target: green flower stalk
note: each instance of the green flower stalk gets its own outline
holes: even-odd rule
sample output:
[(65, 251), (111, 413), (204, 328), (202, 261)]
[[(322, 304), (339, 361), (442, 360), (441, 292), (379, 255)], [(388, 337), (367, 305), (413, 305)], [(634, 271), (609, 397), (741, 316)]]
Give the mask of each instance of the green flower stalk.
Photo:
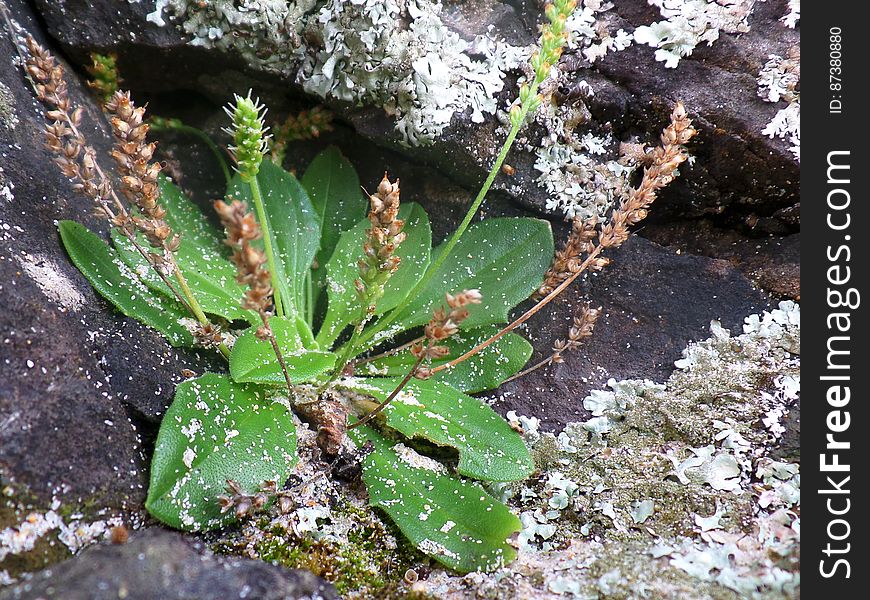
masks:
[(402, 312), (402, 308), (414, 300), (419, 293), (427, 286), (467, 229), (483, 202), (502, 166), (521, 128), (525, 124), (527, 117), (539, 107), (542, 101), (537, 89), (548, 78), (553, 66), (557, 64), (569, 37), (566, 27), (567, 20), (577, 6), (577, 0), (555, 0), (544, 8), (548, 23), (542, 25), (538, 48), (529, 61), (536, 75), (530, 83), (520, 85), (518, 101), (510, 110), (511, 129), (484, 183), (457, 229), (445, 243), (439, 254), (406, 298), (403, 305), (399, 306), (359, 336), (355, 336), (345, 344), (347, 353), (352, 354), (358, 346), (370, 344), (377, 334), (386, 329)]
[(264, 120), (267, 109), (256, 100), (252, 99), (250, 90), (245, 98), (235, 94), (235, 103), (225, 107), (225, 111), (232, 120), (232, 125), (224, 130), (233, 137), (233, 144), (228, 147), (236, 164), (236, 170), (243, 182), (249, 185), (257, 214), (257, 218), (264, 232), (263, 241), (274, 292), (276, 314), (280, 316), (285, 315), (290, 307), (285, 298), (279, 278), (268, 217), (266, 213), (257, 176), (262, 162), (268, 150), (269, 138)]
[(235, 95), (235, 103), (225, 107), (225, 111), (232, 120), (232, 126), (224, 129), (233, 139), (233, 144), (229, 148), (235, 162), (237, 171), (245, 183), (249, 183), (256, 178), (261, 163), (268, 149), (268, 129), (264, 124), (264, 118), (267, 111), (257, 100), (252, 99), (250, 90), (246, 97)]
[(119, 73), (116, 62), (117, 58), (115, 54), (109, 54), (105, 55), (93, 52), (89, 55), (93, 64), (85, 67), (92, 79), (88, 80), (87, 84), (101, 100), (104, 103), (108, 102), (119, 88), (121, 79)]

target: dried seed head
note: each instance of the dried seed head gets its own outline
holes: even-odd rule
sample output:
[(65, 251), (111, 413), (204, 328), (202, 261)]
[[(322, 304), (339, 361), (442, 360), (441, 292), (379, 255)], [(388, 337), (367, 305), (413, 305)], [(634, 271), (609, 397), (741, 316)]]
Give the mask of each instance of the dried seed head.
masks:
[(214, 349), (219, 347), (223, 342), (223, 336), (219, 327), (211, 323), (201, 324), (196, 321), (192, 332), (195, 344), (204, 348)]
[(150, 126), (143, 122), (145, 109), (134, 105), (128, 91), (115, 91), (104, 106), (109, 115), (115, 142), (111, 155), (115, 162), (120, 176), (122, 195), (139, 209), (141, 216), (133, 219), (134, 225), (146, 238), (151, 246), (170, 252), (176, 251), (180, 244), (180, 238), (172, 233), (171, 229), (164, 219), (166, 211), (160, 204), (159, 175), (161, 168), (160, 164), (151, 162), (156, 147), (155, 143), (146, 143), (146, 136)]
[(696, 133), (682, 103), (678, 102), (672, 111), (670, 124), (664, 130), (661, 137), (661, 146), (655, 148), (649, 155), (649, 164), (646, 168), (641, 181), (637, 188), (630, 190), (629, 194), (612, 214), (609, 223), (602, 228), (599, 240), (603, 248), (614, 248), (625, 242), (629, 235), (629, 229), (647, 217), (649, 207), (656, 198), (659, 191), (673, 181), (681, 164), (687, 160), (688, 155), (684, 147)]
[(385, 174), (375, 194), (369, 195), (370, 207), (368, 216), (371, 226), (367, 233), (366, 241), (363, 247), (363, 258), (358, 262), (360, 277), (355, 283), (355, 288), (360, 299), (369, 311), (373, 311), (376, 303), (383, 293), (384, 286), (391, 275), (398, 270), (401, 260), (395, 253), (397, 247), (406, 239), (406, 235), (402, 230), (405, 222), (397, 217), (400, 207), (400, 196), (399, 179), (392, 183)]
[(232, 510), (237, 518), (249, 516), (263, 509), (272, 497), (281, 493), (278, 489), (277, 482), (273, 481), (265, 481), (255, 493), (246, 493), (236, 480), (226, 480), (226, 493), (218, 496), (217, 500), (222, 514)]
[[(457, 332), (461, 323), (468, 317), (469, 312), (466, 307), (472, 304), (481, 304), (482, 296), (478, 289), (464, 290), (455, 295), (445, 294), (448, 309), (441, 307), (433, 311), (433, 317), (424, 329), (425, 342), (420, 342), (411, 346), (410, 351), (418, 360), (427, 362), (445, 358), (449, 355), (449, 347), (437, 343), (447, 339)], [(431, 372), (427, 367), (419, 366), (414, 375), (421, 380), (431, 376)]]
[(581, 310), (579, 314), (574, 317), (568, 331), (568, 340), (556, 340), (552, 348), (553, 354), (551, 358), (552, 362), (557, 363), (563, 362), (563, 353), (576, 349), (588, 338), (593, 334), (595, 324), (601, 313), (601, 307), (593, 308), (587, 303)]
[[(229, 203), (217, 199), (213, 204), (227, 233), (225, 243), (233, 249), (231, 259), (237, 268), (236, 280), (241, 284), (249, 287), (242, 302), (243, 308), (256, 311), (262, 316), (270, 315), (273, 291), (271, 283), (271, 275), (265, 266), (267, 259), (263, 251), (251, 245), (251, 241), (258, 239), (262, 236), (261, 228), (245, 202), (233, 200)], [(272, 333), (264, 323), (263, 339), (268, 339)]]
[(592, 252), (595, 246), (594, 242), (598, 234), (597, 227), (598, 221), (596, 216), (584, 220), (579, 217), (575, 217), (572, 222), (572, 229), (562, 249), (557, 252), (553, 263), (546, 273), (544, 282), (536, 293), (536, 298), (544, 297), (559, 285), (580, 269), (583, 261), (583, 256)]

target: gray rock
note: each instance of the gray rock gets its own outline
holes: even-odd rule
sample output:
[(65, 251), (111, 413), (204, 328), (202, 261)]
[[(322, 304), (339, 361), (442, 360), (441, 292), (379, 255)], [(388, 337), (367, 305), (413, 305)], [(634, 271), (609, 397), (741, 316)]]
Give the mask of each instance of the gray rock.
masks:
[[(7, 93), (0, 124), (0, 249), (0, 336), (3, 358), (0, 371), (0, 481), (16, 493), (4, 499), (4, 506), (13, 505), (20, 499), (44, 508), (55, 498), (76, 511), (85, 503), (93, 509), (141, 509), (147, 478), (147, 460), (142, 450), (168, 403), (183, 368), (201, 371), (210, 363), (203, 358), (171, 349), (158, 334), (118, 314), (98, 296), (67, 258), (56, 231), (57, 219), (75, 219), (96, 230), (106, 232), (87, 200), (72, 190), (42, 145), (43, 116), (32, 92), (10, 58), (15, 53), (4, 28), (0, 28), (0, 78)], [(101, 113), (72, 74), (69, 87), (74, 101), (85, 107), (85, 134), (103, 158), (110, 144)], [(45, 43), (25, 2), (9, 2), (15, 20)], [(8, 523), (3, 509), (0, 528), (16, 523), (19, 515), (13, 514)]]
[(669, 223), (662, 222), (645, 228), (643, 234), (650, 239), (675, 250), (727, 260), (763, 289), (776, 296), (796, 300), (800, 300), (800, 234), (762, 236), (755, 238), (742, 235), (736, 231), (717, 228), (707, 220), (695, 221), (680, 221)]
[(76, 557), (51, 567), (0, 593), (2, 600), (62, 598), (66, 600), (105, 600), (123, 598), (130, 600), (228, 600), (232, 598), (247, 598), (261, 600), (337, 600), (338, 595), (332, 586), (307, 571), (289, 569), (249, 559), (227, 558), (211, 554), (200, 545), (177, 533), (155, 528), (135, 534), (127, 544), (110, 545), (106, 544), (89, 548)]
[[(781, 107), (761, 100), (756, 93), (756, 77), (771, 53), (784, 56), (799, 43), (799, 32), (785, 27), (779, 20), (787, 11), (785, 0), (756, 3), (749, 21), (750, 32), (739, 35), (723, 33), (713, 46), (700, 45), (673, 70), (654, 60), (652, 47), (633, 45), (624, 51), (611, 53), (593, 65), (568, 51), (561, 65), (568, 74), (567, 89), (586, 79), (596, 90), (595, 96), (587, 101), (592, 131), (611, 131), (618, 140), (634, 134), (645, 140), (656, 140), (674, 100), (684, 100), (701, 133), (691, 148), (697, 159), (694, 167), (682, 169), (687, 177), (663, 195), (658, 218), (693, 218), (712, 214), (740, 222), (750, 211), (766, 216), (798, 202), (799, 166), (783, 141), (764, 136), (761, 131)], [(273, 110), (279, 110), (280, 97), (301, 93), (292, 68), (285, 74), (264, 73), (256, 64), (245, 66), (236, 51), (208, 50), (191, 46), (169, 17), (164, 28), (145, 21), (154, 3), (71, 0), (63, 3), (36, 0), (51, 33), (77, 61), (84, 62), (90, 50), (118, 52), (121, 69), (133, 86), (149, 91), (172, 90), (196, 91), (216, 97), (226, 96), (228, 80), (237, 91), (252, 86), (268, 96)], [(434, 146), (403, 149), (405, 153), (438, 168), (453, 179), (471, 188), (481, 181), (503, 135), (495, 118), (489, 116), (483, 124), (472, 123), (468, 112), (456, 116)], [(490, 29), (517, 45), (532, 43), (541, 16), (536, 2), (478, 0), (464, 3), (446, 3), (441, 18), (466, 40)], [(394, 122), (379, 106), (355, 106), (327, 100), (359, 133), (376, 144), (398, 149), (399, 139), (393, 128)], [(497, 184), (533, 209), (542, 210), (547, 194), (532, 183), (537, 174), (532, 154), (516, 149), (508, 160), (518, 171), (514, 178), (501, 177)], [(628, 31), (661, 19), (657, 9), (643, 0), (619, 3), (603, 16), (611, 32), (623, 27)], [(507, 101), (516, 91), (510, 76), (499, 102)], [(273, 53), (269, 40), (260, 50), (263, 57)], [(533, 128), (530, 137), (534, 139), (543, 132)]]
[(570, 319), (585, 301), (603, 309), (593, 335), (583, 347), (565, 355), (565, 363), (544, 368), (502, 386), (498, 391), (499, 398), (495, 406), (502, 413), (512, 410), (540, 418), (542, 430), (559, 431), (569, 422), (588, 419), (592, 416), (582, 405), (583, 398), (593, 390), (604, 389), (608, 379), (649, 379), (655, 382), (665, 381), (689, 341), (703, 340), (709, 336), (710, 320), (717, 319), (736, 334), (742, 332), (743, 318), (769, 307), (767, 296), (752, 285), (740, 271), (724, 261), (676, 253), (639, 237), (634, 237), (611, 255), (612, 265), (584, 285), (578, 286), (553, 302), (554, 306), (529, 320), (527, 333), (536, 351), (533, 361), (548, 355), (554, 339), (566, 339)]

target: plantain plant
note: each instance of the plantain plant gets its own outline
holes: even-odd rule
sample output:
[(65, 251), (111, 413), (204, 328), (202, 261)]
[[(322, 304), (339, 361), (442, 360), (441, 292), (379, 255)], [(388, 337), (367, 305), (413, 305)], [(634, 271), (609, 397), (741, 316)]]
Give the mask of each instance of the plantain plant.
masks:
[[(686, 156), (682, 146), (694, 133), (679, 103), (638, 188), (630, 191), (605, 225), (576, 221), (570, 237), (553, 262), (554, 244), (549, 222), (530, 218), (493, 218), (471, 223), (520, 129), (542, 100), (537, 91), (556, 63), (566, 39), (565, 21), (576, 3), (558, 0), (546, 10), (548, 21), (531, 64), (534, 75), (522, 88), (510, 114), (510, 131), (486, 181), (455, 232), (433, 248), (429, 217), (420, 205), (400, 202), (399, 183), (384, 177), (372, 194), (362, 194), (356, 171), (335, 147), (316, 156), (299, 180), (266, 157), (270, 152), (262, 107), (250, 97), (237, 97), (228, 110), (235, 172), (215, 208), (224, 227), (222, 232), (159, 170), (142, 109), (134, 106), (128, 93), (115, 91), (105, 106), (116, 142), (112, 153), (119, 176), (114, 182), (100, 167), (79, 131), (82, 112), (71, 105), (60, 65), (32, 39), (26, 42), (26, 70), (40, 99), (48, 105), (47, 143), (61, 168), (112, 225), (111, 244), (76, 222), (61, 221), (58, 230), (69, 256), (91, 285), (120, 311), (161, 332), (173, 346), (210, 348), (227, 360), (227, 373), (208, 373), (180, 384), (162, 421), (153, 456), (146, 508), (155, 518), (177, 529), (201, 531), (223, 526), (278, 497), (296, 462), (296, 427), (300, 417), (318, 431), (317, 444), (326, 457), (352, 453), (357, 447), (371, 504), (383, 510), (421, 551), (456, 571), (491, 570), (515, 558), (508, 538), (521, 528), (520, 520), (478, 483), (521, 481), (535, 468), (523, 438), (485, 403), (469, 394), (492, 389), (521, 371), (533, 352), (530, 343), (513, 331), (586, 271), (604, 268), (603, 251), (620, 245)], [(556, 343), (553, 355), (533, 368), (555, 361), (590, 334), (599, 310), (586, 307), (569, 331), (569, 341)], [(535, 293), (537, 303), (505, 327), (512, 309)]]

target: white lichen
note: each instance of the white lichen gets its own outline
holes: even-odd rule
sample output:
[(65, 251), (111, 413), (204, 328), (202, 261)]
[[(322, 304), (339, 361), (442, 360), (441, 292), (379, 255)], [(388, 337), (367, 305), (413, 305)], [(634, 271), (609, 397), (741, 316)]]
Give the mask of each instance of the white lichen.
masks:
[[(800, 307), (792, 302), (783, 302), (776, 309), (746, 318), (741, 334), (734, 335), (717, 322), (711, 323), (711, 338), (688, 345), (673, 374), (663, 385), (645, 381), (609, 381), (607, 389), (592, 392), (583, 403), (593, 416), (585, 422), (569, 424), (559, 435), (538, 432), (527, 437), (542, 475), (514, 484), (511, 493), (501, 493), (519, 515), (522, 526), (517, 542), (521, 550), (519, 560), (495, 576), (478, 576), (471, 582), (445, 575), (431, 575), (423, 589), (437, 596), (460, 592), (466, 586), (510, 597), (535, 597), (541, 590), (576, 598), (615, 597), (713, 597), (794, 598), (799, 583), (800, 497), (800, 465), (770, 456), (782, 434), (760, 424), (768, 413), (785, 417), (799, 395)], [(542, 582), (521, 574), (544, 573)]]
[(744, 33), (749, 31), (748, 19), (757, 0), (648, 0), (649, 4), (658, 7), (664, 20), (655, 22), (648, 26), (640, 26), (634, 30), (634, 40), (639, 44), (646, 44), (656, 49), (655, 56), (656, 60), (665, 63), (666, 68), (676, 68), (681, 59), (691, 55), (695, 47), (705, 42), (710, 46), (718, 39), (721, 33)]
[(24, 554), (33, 550), (39, 541), (52, 533), (73, 554), (85, 547), (108, 537), (111, 528), (122, 524), (123, 520), (119, 517), (90, 521), (83, 520), (80, 515), (73, 515), (68, 522), (57, 512), (61, 505), (60, 501), (54, 500), (50, 510), (43, 512), (31, 512), (20, 523), (0, 531), (0, 562), (8, 556)]
[(64, 311), (77, 312), (85, 303), (85, 298), (73, 281), (69, 279), (53, 261), (43, 256), (25, 254), (15, 256), (21, 268), (34, 282), (48, 299), (55, 303)]
[(15, 109), (15, 101), (13, 93), (4, 83), (0, 82), (0, 126), (12, 132), (20, 122)]
[[(598, 135), (588, 130), (580, 134), (576, 129), (589, 118), (584, 104), (567, 103), (558, 105), (553, 103), (539, 110), (535, 120), (548, 131), (537, 145), (528, 143), (524, 147), (535, 154), (534, 169), (540, 173), (536, 181), (539, 187), (547, 192), (546, 209), (563, 214), (567, 220), (578, 216), (586, 220), (594, 215), (603, 219), (631, 185), (631, 176), (637, 165), (634, 159), (625, 155), (620, 156), (621, 145), (608, 133)], [(586, 92), (586, 96), (592, 96), (594, 91), (590, 87)]]
[(780, 19), (787, 27), (794, 29), (800, 19), (800, 0), (788, 0), (788, 13)]
[(430, 144), (443, 132), (455, 114), (469, 109), (472, 122), (482, 122), (485, 114), (496, 113), (497, 97), (504, 87), (504, 74), (527, 60), (532, 48), (513, 46), (486, 32), (468, 41), (449, 29), (442, 19), (442, 3), (422, 0), (331, 0), (321, 5), (311, 0), (291, 2), (271, 0), (218, 1), (203, 3), (180, 0), (169, 0), (152, 20), (158, 22), (165, 8), (181, 20), (181, 28), (192, 36), (191, 45), (236, 51), (252, 66), (298, 80), (309, 93), (357, 104), (367, 103), (381, 106), (396, 119), (396, 129), (405, 143), (412, 145)]
[(758, 95), (767, 102), (775, 103), (782, 101), (789, 103), (785, 107), (780, 109), (761, 132), (771, 138), (777, 137), (791, 144), (790, 150), (800, 162), (800, 94), (796, 91), (800, 81), (800, 62), (798, 50), (793, 49), (794, 56), (785, 59), (772, 53), (757, 77)]

